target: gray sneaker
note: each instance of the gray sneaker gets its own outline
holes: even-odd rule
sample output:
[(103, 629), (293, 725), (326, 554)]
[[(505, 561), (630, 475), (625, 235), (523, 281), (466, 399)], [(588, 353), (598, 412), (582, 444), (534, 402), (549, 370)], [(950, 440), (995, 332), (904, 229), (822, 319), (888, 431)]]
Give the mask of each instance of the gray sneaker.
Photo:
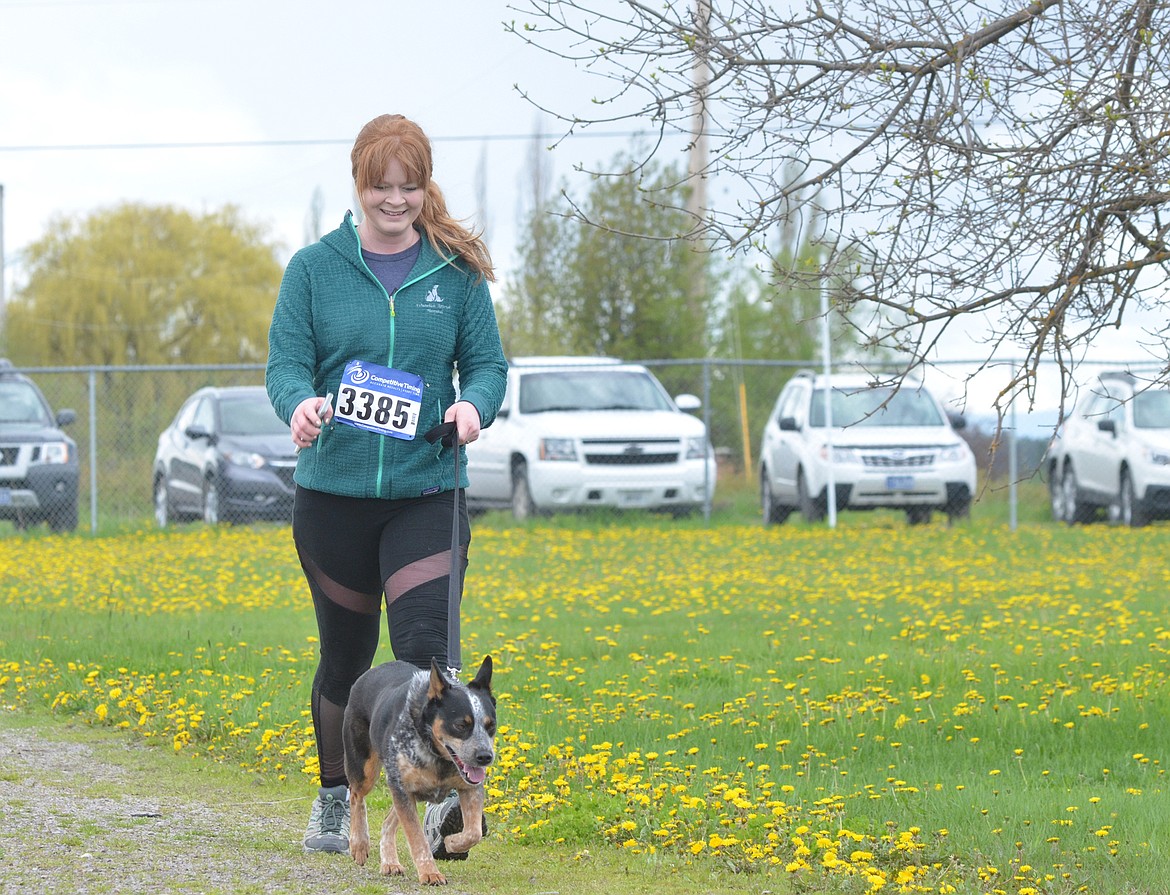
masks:
[(347, 787), (343, 785), (329, 788), (321, 787), (313, 803), (310, 817), (303, 841), (305, 851), (315, 851), (339, 853), (347, 853), (349, 848), (350, 808), (347, 796)]

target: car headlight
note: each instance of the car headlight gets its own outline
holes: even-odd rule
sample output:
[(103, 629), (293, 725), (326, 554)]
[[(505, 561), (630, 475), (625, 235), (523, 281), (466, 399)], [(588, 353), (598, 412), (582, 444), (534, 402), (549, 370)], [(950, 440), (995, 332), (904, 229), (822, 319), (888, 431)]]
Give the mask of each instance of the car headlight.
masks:
[(1170, 454), (1164, 451), (1152, 448), (1146, 448), (1145, 452), (1147, 460), (1151, 465), (1162, 466), (1170, 465)]
[(708, 442), (705, 436), (689, 437), (684, 440), (685, 450), (684, 455), (686, 460), (701, 460), (706, 458), (709, 454), (709, 449)]
[[(852, 448), (834, 446), (832, 450), (832, 462), (835, 464), (845, 464), (858, 462), (857, 452)], [(828, 445), (822, 445), (819, 452), (820, 458), (824, 461), (828, 461)]]
[(573, 439), (567, 438), (545, 438), (540, 441), (540, 459), (546, 461), (574, 461), (578, 459)]
[(240, 452), (225, 452), (224, 457), (230, 464), (248, 467), (255, 469), (261, 469), (267, 465), (267, 460), (263, 455), (253, 452), (238, 451)]
[(41, 445), (40, 462), (47, 464), (65, 464), (69, 462), (70, 457), (69, 444), (66, 442), (49, 442)]
[(941, 462), (958, 462), (965, 459), (968, 449), (965, 443), (960, 443), (944, 448), (940, 451), (939, 458)]

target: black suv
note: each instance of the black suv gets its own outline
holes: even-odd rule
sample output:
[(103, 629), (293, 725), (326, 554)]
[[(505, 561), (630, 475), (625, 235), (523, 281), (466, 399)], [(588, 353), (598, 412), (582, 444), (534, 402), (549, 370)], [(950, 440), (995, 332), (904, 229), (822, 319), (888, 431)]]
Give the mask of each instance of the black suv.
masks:
[(72, 531), (77, 527), (79, 468), (76, 444), (59, 428), (73, 422), (76, 418), (74, 410), (62, 410), (54, 414), (44, 396), (32, 380), (16, 371), (8, 359), (0, 359), (0, 520), (10, 520), (20, 529), (45, 521), (55, 531)]

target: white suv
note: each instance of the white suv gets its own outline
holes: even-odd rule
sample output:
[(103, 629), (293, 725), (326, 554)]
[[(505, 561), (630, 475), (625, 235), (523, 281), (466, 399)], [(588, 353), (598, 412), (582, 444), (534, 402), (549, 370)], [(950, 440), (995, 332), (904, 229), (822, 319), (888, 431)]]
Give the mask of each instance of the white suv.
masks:
[(504, 402), (493, 424), (482, 431), (479, 439), (468, 446), (468, 508), (510, 507), (515, 517), (522, 520), (537, 512), (599, 507), (665, 510), (680, 516), (711, 505), (716, 475), (714, 456), (703, 422), (688, 412), (699, 408), (699, 398), (684, 394), (673, 400), (647, 367), (605, 358), (518, 358), (511, 360)]
[(1044, 464), (1048, 479), (1053, 517), (1071, 524), (1089, 522), (1103, 509), (1111, 520), (1140, 527), (1153, 518), (1170, 516), (1170, 389), (1149, 387), (1128, 372), (1101, 373), (1053, 439)]
[(782, 523), (797, 509), (809, 521), (820, 521), (827, 513), (829, 474), (831, 464), (837, 509), (866, 510), (880, 507), (904, 509), (910, 524), (928, 523), (934, 510), (944, 511), (951, 520), (967, 516), (976, 485), (976, 470), (973, 452), (955, 430), (966, 425), (961, 415), (950, 419), (937, 399), (921, 385), (907, 380), (898, 388), (875, 385), (861, 373), (831, 375), (830, 428), (825, 426), (825, 376), (803, 371), (795, 375), (782, 390), (765, 426), (760, 454), (759, 481), (764, 524)]

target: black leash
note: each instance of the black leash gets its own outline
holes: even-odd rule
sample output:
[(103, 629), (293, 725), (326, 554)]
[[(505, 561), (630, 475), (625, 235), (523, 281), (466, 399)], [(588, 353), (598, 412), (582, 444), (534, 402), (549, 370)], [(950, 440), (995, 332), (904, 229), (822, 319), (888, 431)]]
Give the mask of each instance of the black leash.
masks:
[(457, 679), (461, 668), (459, 560), (459, 449), (457, 437), (457, 428), (455, 422), (446, 422), (428, 431), (424, 436), (427, 442), (433, 444), (440, 440), (442, 447), (453, 447), (455, 478), (451, 554), (451, 569), (449, 577), (448, 602), (448, 622), (447, 669), (450, 674)]

